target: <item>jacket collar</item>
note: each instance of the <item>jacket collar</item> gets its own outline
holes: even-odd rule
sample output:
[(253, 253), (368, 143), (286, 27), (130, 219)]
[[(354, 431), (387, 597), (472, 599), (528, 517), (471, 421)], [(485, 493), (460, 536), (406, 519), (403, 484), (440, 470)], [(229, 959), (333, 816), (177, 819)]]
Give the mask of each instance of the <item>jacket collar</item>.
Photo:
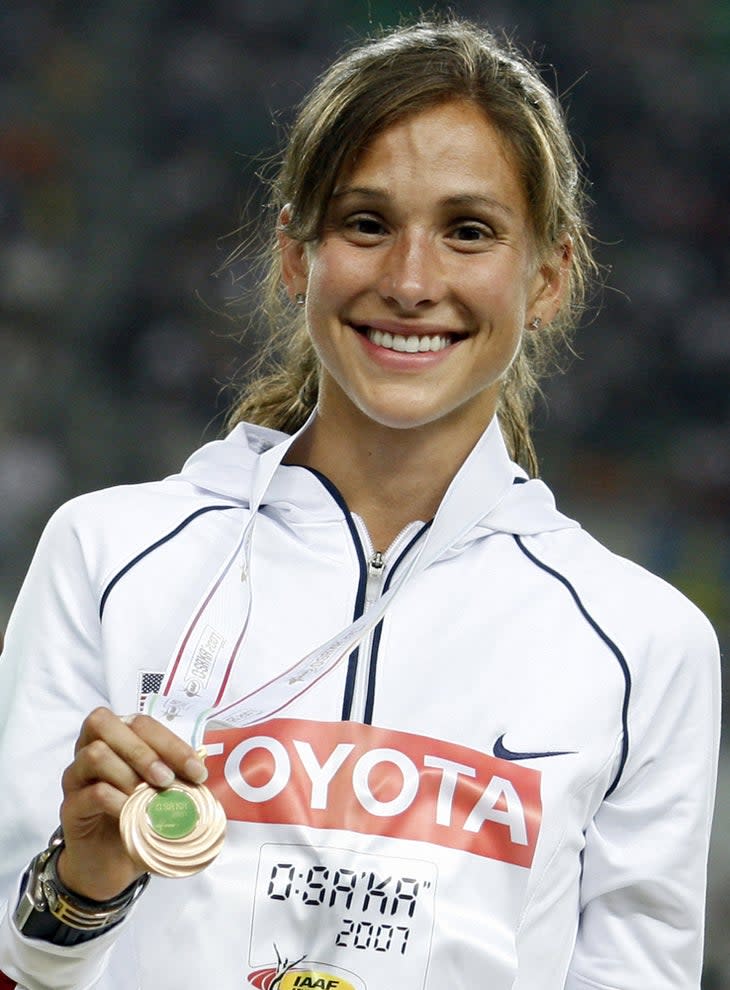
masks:
[[(438, 542), (456, 549), (473, 540), (497, 532), (526, 535), (577, 527), (577, 523), (558, 512), (551, 492), (542, 481), (528, 478), (524, 471), (510, 459), (496, 416), (489, 424), (449, 486), (431, 527), (438, 531)], [(291, 438), (285, 434), (252, 424), (238, 424), (226, 439), (207, 443), (189, 458), (178, 477), (193, 483), (200, 491), (248, 506), (255, 467), (261, 454), (279, 448), (282, 458)], [(325, 496), (320, 482), (309, 470), (280, 464), (274, 474), (262, 504), (275, 507), (293, 522), (316, 519), (322, 521), (341, 519), (341, 510), (333, 499)]]

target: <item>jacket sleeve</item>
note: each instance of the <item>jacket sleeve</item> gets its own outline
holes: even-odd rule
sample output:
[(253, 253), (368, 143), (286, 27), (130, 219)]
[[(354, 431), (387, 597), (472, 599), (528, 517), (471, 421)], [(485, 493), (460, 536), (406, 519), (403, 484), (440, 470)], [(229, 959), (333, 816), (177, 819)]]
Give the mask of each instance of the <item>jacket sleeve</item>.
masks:
[(706, 869), (718, 758), (720, 697), (718, 644), (713, 631), (703, 616), (675, 592), (657, 620), (642, 662), (634, 665), (628, 705), (628, 758), (618, 781), (606, 797), (586, 831), (581, 888), (581, 914), (574, 955), (565, 986), (567, 990), (699, 990), (703, 945)]
[(108, 704), (101, 652), (98, 593), (91, 575), (96, 564), (82, 544), (76, 525), (78, 500), (63, 507), (51, 520), (41, 540), (10, 619), (0, 662), (0, 911), (0, 973), (30, 990), (72, 988), (79, 990), (95, 985), (114, 932), (67, 950), (20, 936), (11, 918), (18, 898), (19, 880), (30, 859), (43, 848), (58, 823), (62, 771), (72, 761), (74, 743), (85, 715), (97, 705)]

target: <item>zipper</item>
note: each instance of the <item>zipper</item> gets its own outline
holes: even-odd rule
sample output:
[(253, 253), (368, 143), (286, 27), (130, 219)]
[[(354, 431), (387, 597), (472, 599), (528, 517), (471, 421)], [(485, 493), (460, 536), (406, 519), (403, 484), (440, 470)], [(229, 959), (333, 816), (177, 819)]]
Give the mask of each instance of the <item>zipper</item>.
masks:
[[(400, 531), (386, 550), (382, 551), (375, 549), (364, 522), (357, 516), (353, 514), (356, 529), (360, 538), (367, 567), (365, 597), (363, 612), (366, 612), (383, 593), (393, 565), (407, 545), (425, 527), (421, 521), (410, 522)], [(351, 720), (364, 721), (366, 717), (368, 688), (373, 664), (373, 645), (380, 623), (377, 624), (359, 644), (357, 655), (357, 667), (354, 681), (352, 699), (349, 716)]]
[[(316, 477), (341, 509), (358, 557), (360, 574), (353, 621), (360, 617), (387, 589), (391, 575), (410, 553), (411, 548), (430, 527), (430, 522), (415, 521), (405, 526), (385, 551), (375, 550), (365, 523), (358, 515), (351, 513), (340, 492), (326, 476), (312, 468), (306, 468)], [(371, 722), (374, 686), (370, 681), (374, 678), (382, 620), (377, 625), (351, 653), (348, 662), (341, 719)]]

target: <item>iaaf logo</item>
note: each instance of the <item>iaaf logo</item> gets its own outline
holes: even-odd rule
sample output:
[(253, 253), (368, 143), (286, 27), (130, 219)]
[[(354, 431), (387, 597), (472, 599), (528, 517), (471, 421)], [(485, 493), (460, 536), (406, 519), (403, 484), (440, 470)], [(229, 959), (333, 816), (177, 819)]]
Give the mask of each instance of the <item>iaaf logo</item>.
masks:
[(301, 959), (293, 963), (278, 959), (276, 967), (266, 967), (255, 970), (248, 974), (248, 983), (258, 990), (366, 990), (365, 985), (357, 976), (334, 966), (318, 963), (304, 963)]
[(540, 772), (448, 742), (352, 722), (332, 723), (278, 718), (249, 728), (209, 731), (207, 735), (209, 785), (224, 806), (229, 820), (311, 826), (425, 841), (525, 867), (531, 866), (541, 821)]
[(307, 967), (303, 968), (295, 967), (284, 973), (278, 973), (276, 969), (268, 968), (254, 971), (248, 975), (248, 982), (259, 990), (361, 990), (362, 984), (359, 980), (354, 983), (337, 973), (333, 972), (331, 967), (321, 970), (313, 970)]

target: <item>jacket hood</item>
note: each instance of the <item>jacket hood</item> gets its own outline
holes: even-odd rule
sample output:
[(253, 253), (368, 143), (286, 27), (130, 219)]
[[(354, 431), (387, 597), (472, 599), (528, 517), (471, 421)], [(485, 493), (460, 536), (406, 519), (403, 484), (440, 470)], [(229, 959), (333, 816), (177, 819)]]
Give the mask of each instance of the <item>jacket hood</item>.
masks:
[[(528, 478), (525, 472), (509, 458), (496, 417), (486, 429), (450, 485), (435, 519), (452, 536), (451, 545), (455, 551), (475, 539), (499, 532), (524, 536), (578, 527), (578, 523), (558, 512), (552, 493), (542, 481)], [(282, 445), (291, 439), (287, 434), (251, 424), (238, 424), (225, 439), (209, 442), (190, 456), (179, 474), (170, 479), (184, 481), (193, 485), (202, 493), (246, 506), (250, 504), (253, 475), (260, 455), (275, 446)], [(296, 517), (303, 513), (321, 520), (337, 520), (342, 518), (342, 509), (329, 494), (323, 498), (323, 487), (317, 476), (308, 469), (290, 465), (281, 465), (275, 472), (262, 503)]]
[(210, 442), (197, 450), (187, 459), (179, 475), (174, 476), (188, 481), (201, 491), (246, 505), (250, 504), (250, 495), (253, 472), (260, 454), (274, 446), (289, 439), (287, 434), (251, 424), (239, 424), (223, 439)]

